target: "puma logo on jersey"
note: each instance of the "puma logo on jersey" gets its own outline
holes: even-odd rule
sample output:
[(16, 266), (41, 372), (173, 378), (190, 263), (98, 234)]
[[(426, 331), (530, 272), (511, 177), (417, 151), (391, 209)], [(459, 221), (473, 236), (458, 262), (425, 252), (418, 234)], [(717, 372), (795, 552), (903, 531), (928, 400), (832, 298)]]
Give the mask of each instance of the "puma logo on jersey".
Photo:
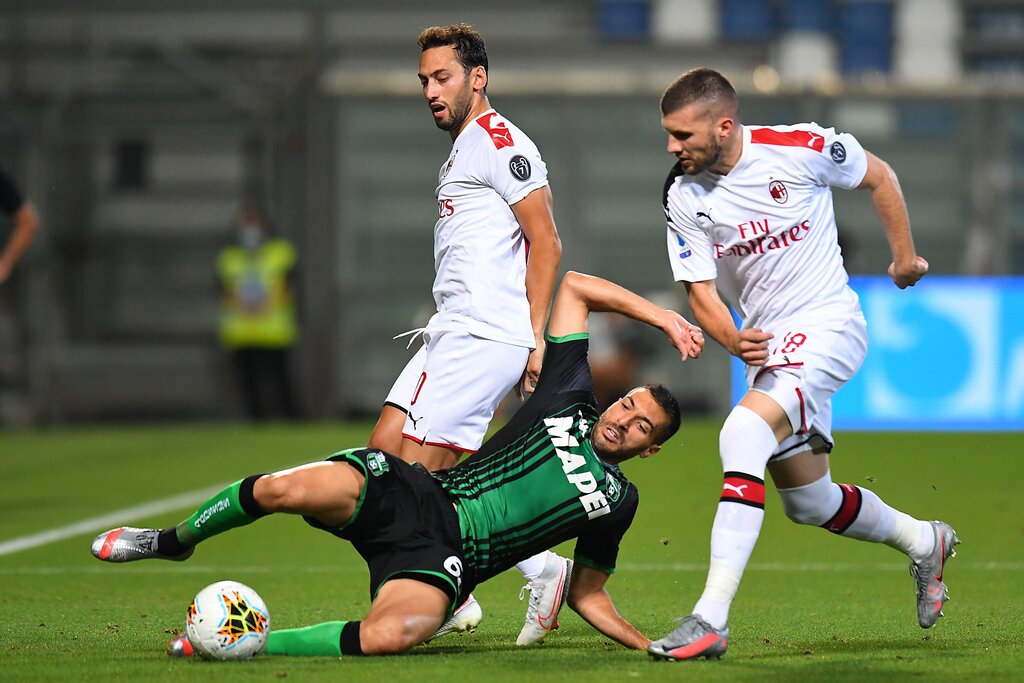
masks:
[(490, 134), (495, 141), (496, 145), (500, 142), (502, 146), (512, 146), (513, 143), (510, 131), (506, 129), (491, 129)]
[(491, 123), (492, 118), (496, 115), (493, 111), (476, 119), (477, 123), (487, 131), (496, 149), (501, 149), (504, 147), (513, 147), (514, 143), (511, 132), (503, 122), (496, 122), (493, 126)]
[(714, 221), (710, 214), (711, 209), (707, 209), (707, 212), (697, 211), (695, 215), (699, 218), (701, 217), (705, 218), (708, 222), (713, 223)]
[(804, 130), (781, 131), (770, 128), (756, 128), (751, 131), (751, 144), (764, 144), (778, 146), (805, 147), (821, 152), (824, 147), (824, 136)]

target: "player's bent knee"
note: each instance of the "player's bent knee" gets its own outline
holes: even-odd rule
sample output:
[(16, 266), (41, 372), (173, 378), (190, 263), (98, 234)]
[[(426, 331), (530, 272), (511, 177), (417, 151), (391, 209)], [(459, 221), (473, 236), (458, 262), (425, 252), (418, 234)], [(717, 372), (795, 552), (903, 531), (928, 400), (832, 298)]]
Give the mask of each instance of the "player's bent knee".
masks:
[(402, 653), (423, 642), (433, 631), (423, 635), (422, 629), (415, 628), (410, 620), (396, 616), (363, 621), (360, 631), (360, 643), (363, 653), (367, 655), (385, 655)]
[(786, 516), (795, 523), (804, 525), (819, 526), (825, 522), (831, 515), (822, 515), (820, 510), (802, 508), (793, 506), (785, 502), (785, 498), (783, 498), (783, 506)]
[(255, 483), (252, 495), (261, 508), (269, 513), (294, 511), (300, 509), (305, 498), (304, 488), (295, 481), (295, 477), (291, 476), (289, 472), (282, 472), (263, 476)]
[(757, 413), (743, 406), (736, 406), (729, 414), (720, 432), (720, 453), (724, 470), (745, 473), (763, 477), (768, 460), (779, 444), (772, 429)]
[(825, 476), (809, 484), (797, 487), (778, 490), (785, 513), (789, 519), (799, 524), (821, 526), (833, 516), (842, 504), (842, 493), (839, 487), (832, 482), (830, 475)]

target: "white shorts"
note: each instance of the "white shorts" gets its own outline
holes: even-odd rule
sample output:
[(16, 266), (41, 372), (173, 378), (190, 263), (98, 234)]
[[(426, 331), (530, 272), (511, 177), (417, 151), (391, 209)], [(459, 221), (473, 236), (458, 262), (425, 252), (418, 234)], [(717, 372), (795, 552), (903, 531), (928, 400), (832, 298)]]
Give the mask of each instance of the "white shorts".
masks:
[(479, 449), (492, 418), (501, 400), (520, 379), (527, 363), (530, 349), (485, 339), (464, 332), (445, 331), (434, 333), (424, 333), (424, 344), (402, 371), (388, 395), (385, 403), (406, 411), (407, 415), (403, 436), (422, 444), (442, 446), (472, 453)]
[(833, 442), (831, 396), (857, 372), (864, 360), (868, 347), (866, 325), (863, 316), (857, 315), (845, 321), (819, 322), (805, 325), (798, 323), (771, 330), (775, 337), (769, 342), (769, 359), (765, 366), (746, 366), (747, 389), (767, 394), (785, 410), (794, 433), (780, 444), (771, 459), (777, 461), (808, 449), (831, 449)]

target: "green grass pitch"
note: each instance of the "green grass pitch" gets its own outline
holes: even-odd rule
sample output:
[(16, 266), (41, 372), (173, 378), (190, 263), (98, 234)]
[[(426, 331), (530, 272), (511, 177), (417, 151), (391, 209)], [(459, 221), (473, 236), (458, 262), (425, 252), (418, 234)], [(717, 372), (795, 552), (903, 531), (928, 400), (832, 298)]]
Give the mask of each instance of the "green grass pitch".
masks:
[[(722, 662), (661, 663), (607, 641), (566, 608), (559, 629), (542, 646), (520, 650), (514, 645), (526, 604), (517, 599), (522, 580), (513, 569), (477, 589), (485, 619), (476, 634), (446, 637), (401, 657), (334, 660), (261, 657), (245, 663), (171, 660), (162, 653), (165, 642), (182, 624), (191, 596), (208, 583), (229, 577), (251, 585), (266, 599), (274, 626), (285, 628), (333, 619), (360, 618), (368, 607), (367, 572), (352, 547), (291, 517), (269, 518), (209, 541), (187, 563), (100, 564), (89, 555), (89, 541), (102, 528), (80, 529), (76, 535), (0, 556), (0, 681), (206, 681), (267, 680), (328, 681), (564, 681), (642, 679), (704, 681), (1023, 680), (1024, 664), (1024, 602), (1018, 582), (1024, 577), (1024, 434), (899, 434), (841, 433), (832, 461), (834, 479), (872, 487), (888, 503), (924, 519), (940, 517), (954, 526), (964, 542), (945, 572), (952, 596), (938, 625), (926, 632), (917, 627), (912, 583), (904, 556), (886, 547), (852, 541), (786, 521), (776, 494), (769, 493), (765, 526), (732, 611), (730, 651)], [(289, 426), (192, 425), (177, 427), (94, 428), (0, 435), (0, 548), (12, 541), (174, 495), (313, 460), (365, 441), (371, 427), (365, 423)], [(620, 553), (620, 569), (607, 585), (621, 612), (646, 634), (659, 638), (692, 606), (704, 584), (710, 527), (720, 486), (716, 421), (693, 421), (655, 458), (627, 463), (625, 471), (639, 485), (642, 506)], [(191, 511), (184, 508), (119, 522), (167, 527)]]

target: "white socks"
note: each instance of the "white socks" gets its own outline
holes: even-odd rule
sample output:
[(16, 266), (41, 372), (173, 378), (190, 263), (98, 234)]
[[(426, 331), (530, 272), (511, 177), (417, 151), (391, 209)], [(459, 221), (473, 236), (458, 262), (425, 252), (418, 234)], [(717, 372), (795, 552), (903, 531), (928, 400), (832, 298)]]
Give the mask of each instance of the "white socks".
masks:
[(516, 564), (516, 568), (521, 572), (529, 582), (539, 577), (544, 568), (549, 551), (544, 551)]
[[(726, 420), (720, 434), (720, 451), (725, 479), (711, 534), (711, 555), (705, 588), (693, 611), (718, 630), (727, 627), (729, 609), (760, 532), (764, 515), (764, 472), (769, 458), (778, 446), (773, 430), (759, 415), (742, 406), (735, 406)], [(778, 490), (787, 516), (797, 523), (821, 526), (835, 533), (862, 540), (884, 543), (905, 553), (916, 563), (933, 551), (934, 535), (931, 525), (890, 507), (872, 491), (847, 484), (835, 484), (827, 472), (821, 479), (803, 486)]]
[(734, 503), (720, 502), (712, 531), (711, 556), (708, 575), (703, 593), (693, 609), (693, 613), (701, 616), (714, 628), (721, 629), (727, 625), (729, 608), (737, 592), (743, 572), (758, 538), (765, 510)]
[(934, 536), (931, 526), (889, 506), (870, 490), (846, 484), (834, 484), (828, 472), (823, 478), (803, 486), (779, 490), (785, 512), (790, 519), (800, 524), (819, 525), (834, 533), (861, 540), (884, 543), (905, 553), (916, 562), (922, 559), (933, 550)]
[(719, 630), (727, 625), (730, 604), (735, 596), (744, 570), (758, 538), (764, 516), (764, 488), (763, 477), (767, 460), (778, 446), (773, 430), (759, 415), (742, 406), (736, 406), (726, 420), (720, 434), (720, 453), (725, 474), (723, 488), (711, 535), (711, 556), (705, 590), (692, 611)]

